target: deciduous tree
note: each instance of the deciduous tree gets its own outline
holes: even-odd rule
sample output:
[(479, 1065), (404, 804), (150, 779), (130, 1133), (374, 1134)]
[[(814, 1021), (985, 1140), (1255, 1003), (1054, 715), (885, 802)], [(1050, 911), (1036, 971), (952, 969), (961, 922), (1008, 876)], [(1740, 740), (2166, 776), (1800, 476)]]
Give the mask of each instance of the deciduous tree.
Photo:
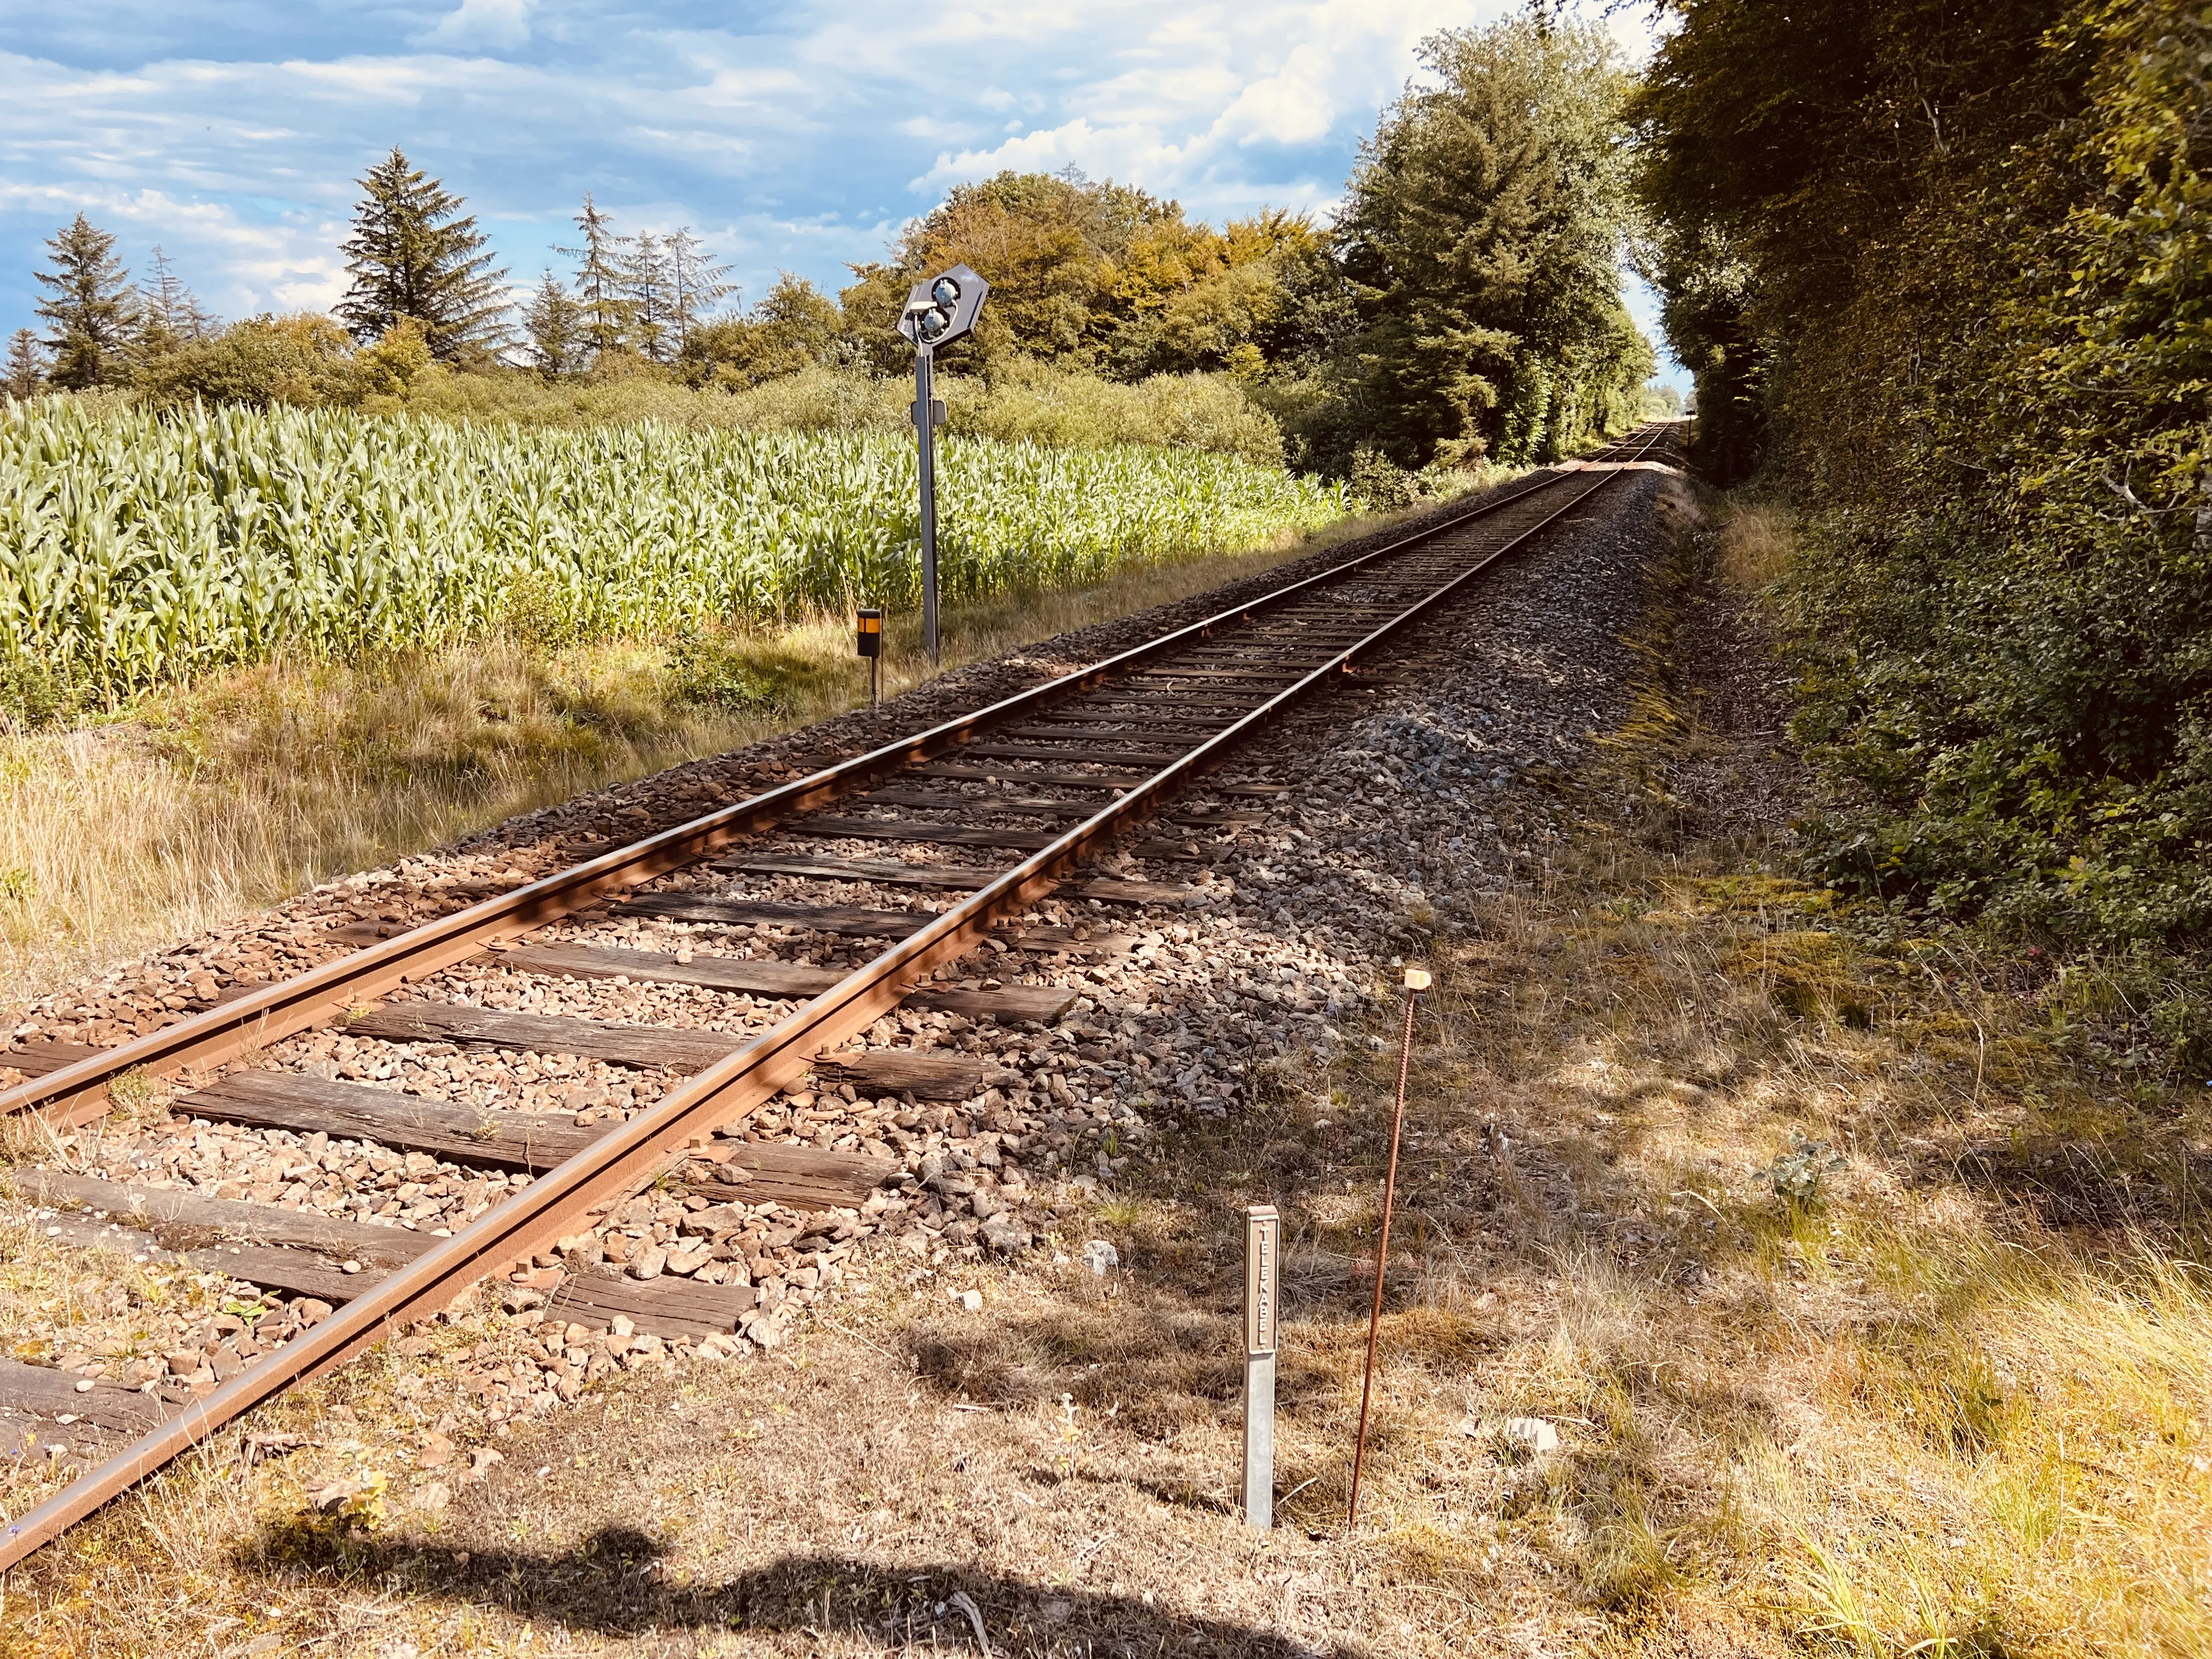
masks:
[(1357, 291), (1361, 325), (1356, 346), (1378, 447), (1404, 466), (1486, 451), (1515, 460), (1547, 459), (1599, 426), (1607, 398), (1629, 399), (1650, 373), (1650, 355), (1626, 319), (1620, 289), (1629, 207), (1621, 150), (1629, 79), (1602, 27), (1519, 16), (1483, 28), (1444, 31), (1422, 44), (1420, 59), (1433, 78), (1390, 106), (1364, 151), (1337, 228), (1345, 268)]
[(746, 316), (720, 318), (699, 325), (686, 341), (679, 361), (686, 379), (695, 385), (717, 385), (740, 389), (836, 359), (846, 322), (837, 305), (807, 280), (786, 270)]

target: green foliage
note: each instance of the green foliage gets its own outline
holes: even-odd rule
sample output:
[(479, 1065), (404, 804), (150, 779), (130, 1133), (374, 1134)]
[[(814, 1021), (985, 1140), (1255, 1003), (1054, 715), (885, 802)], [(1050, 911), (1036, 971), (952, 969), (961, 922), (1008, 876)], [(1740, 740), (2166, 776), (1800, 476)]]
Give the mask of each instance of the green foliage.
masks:
[(1777, 1195), (1795, 1205), (1810, 1205), (1816, 1200), (1826, 1176), (1848, 1168), (1849, 1159), (1832, 1148), (1826, 1140), (1808, 1139), (1799, 1131), (1792, 1131), (1789, 1149), (1777, 1157), (1772, 1164), (1753, 1172), (1756, 1178), (1767, 1183)]
[(504, 270), (495, 267), (473, 216), (460, 214), (461, 200), (410, 162), (397, 146), (356, 182), (363, 194), (355, 210), (352, 233), (340, 246), (351, 282), (336, 313), (360, 342), (376, 341), (405, 319), (417, 325), (432, 356), (441, 361), (467, 361), (503, 345)]
[(678, 365), (688, 384), (744, 390), (775, 378), (837, 362), (843, 356), (842, 316), (836, 303), (805, 279), (786, 271), (746, 317), (722, 318), (702, 324), (687, 333), (678, 356)]
[[(2206, 184), (2212, 16), (2181, 0), (1951, 8), (1927, 1), (1769, 8), (1744, 0), (1682, 3), (1646, 96), (1646, 195), (1666, 220), (1677, 283), (1668, 317), (1684, 353), (1719, 350), (1776, 475), (1809, 508), (1808, 544), (1785, 593), (1801, 637), (1807, 695), (1799, 725), (1839, 803), (1812, 829), (1814, 863), (1832, 880), (1874, 897), (2115, 951), (2203, 951), (2212, 918), (2212, 198)], [(2185, 1042), (2212, 1048), (2186, 969), (2162, 997)]]
[(587, 361), (583, 310), (557, 276), (549, 268), (524, 307), (525, 359), (549, 380), (584, 369)]
[(137, 384), (156, 406), (198, 402), (264, 408), (278, 405), (307, 407), (356, 402), (362, 391), (344, 331), (327, 318), (309, 313), (280, 318), (264, 315), (240, 321), (208, 339), (175, 346), (146, 363), (138, 372)]
[(766, 652), (738, 633), (710, 625), (684, 635), (668, 648), (667, 670), (671, 695), (674, 701), (741, 712), (785, 713), (799, 705), (805, 682), (816, 675), (817, 665), (785, 653)]
[(131, 342), (137, 320), (137, 296), (128, 283), (128, 274), (114, 255), (114, 236), (91, 225), (82, 212), (47, 243), (54, 269), (33, 272), (37, 282), (50, 291), (37, 302), (36, 313), (52, 325), (48, 339), (56, 356), (47, 378), (57, 386), (75, 391), (117, 383), (129, 377)]
[(1602, 27), (1516, 17), (1486, 28), (1446, 31), (1424, 42), (1420, 54), (1436, 84), (1414, 88), (1386, 112), (1354, 177), (1337, 231), (1360, 318), (1354, 349), (1369, 440), (1402, 466), (1492, 454), (1512, 463), (1554, 459), (1571, 445), (1632, 419), (1654, 362), (1620, 301), (1619, 262), (1629, 210), (1620, 152), (1622, 112), (1630, 82)]
[[(274, 408), (100, 412), (54, 399), (0, 407), (0, 675), (47, 676), (71, 699), (109, 697), (289, 650), (348, 657), (512, 629), (549, 639), (672, 633), (875, 602), (905, 607), (915, 601), (915, 453), (908, 435), (686, 430), (654, 423), (544, 429)], [(954, 437), (940, 451), (940, 574), (947, 599), (1097, 580), (1121, 564), (1257, 544), (1290, 527), (1324, 524), (1343, 512), (1341, 493), (1216, 453), (1156, 448), (1048, 449)]]
[(1187, 220), (1180, 205), (1123, 185), (1091, 181), (1073, 170), (1054, 175), (1005, 173), (977, 184), (957, 186), (938, 208), (907, 228), (888, 263), (860, 266), (841, 298), (853, 352), (889, 374), (904, 366), (908, 354), (891, 326), (913, 280), (959, 262), (988, 276), (993, 292), (974, 337), (945, 352), (947, 367), (994, 372), (1017, 357), (1091, 370), (1122, 381), (1291, 362), (1322, 344), (1340, 317), (1329, 308), (1342, 291), (1324, 236), (1306, 217), (1270, 209), (1219, 230)]

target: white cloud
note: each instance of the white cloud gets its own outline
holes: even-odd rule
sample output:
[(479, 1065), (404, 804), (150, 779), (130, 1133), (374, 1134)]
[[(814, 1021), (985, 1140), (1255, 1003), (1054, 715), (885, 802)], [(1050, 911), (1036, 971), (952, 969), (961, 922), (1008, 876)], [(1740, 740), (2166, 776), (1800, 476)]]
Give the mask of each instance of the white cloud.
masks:
[(951, 183), (1009, 167), (1079, 167), (1179, 198), (1192, 213), (1218, 220), (1268, 204), (1324, 209), (1341, 186), (1360, 137), (1413, 70), (1413, 48), (1424, 34), (1500, 15), (1513, 0), (1060, 0), (1050, 6), (945, 0), (918, 40), (913, 9), (885, 0), (801, 0), (771, 15), (661, 0), (442, 0), (411, 12), (301, 5), (260, 13), (261, 35), (197, 21), (215, 11), (129, 12), (132, 0), (82, 0), (107, 26), (33, 37), (31, 14), (0, 15), (0, 333), (27, 313), (38, 244), (78, 208), (111, 221), (134, 264), (158, 240), (206, 300), (229, 313), (325, 301), (341, 281), (335, 250), (362, 169), (393, 143), (464, 196), (516, 273), (532, 276), (568, 237), (567, 216), (587, 189), (623, 224), (699, 227), (755, 295), (785, 266), (834, 286), (846, 262), (877, 256), (891, 232)]
[(478, 46), (513, 48), (524, 45), (530, 38), (529, 16), (536, 0), (462, 0), (462, 3), (428, 31), (410, 38), (416, 44), (436, 46)]

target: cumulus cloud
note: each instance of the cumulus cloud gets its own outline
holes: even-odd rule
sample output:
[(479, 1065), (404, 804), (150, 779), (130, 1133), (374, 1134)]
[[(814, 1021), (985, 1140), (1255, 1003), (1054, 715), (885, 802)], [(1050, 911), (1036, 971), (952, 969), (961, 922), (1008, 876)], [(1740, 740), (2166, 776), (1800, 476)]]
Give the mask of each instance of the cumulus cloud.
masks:
[(456, 9), (444, 15), (433, 28), (410, 38), (418, 44), (442, 47), (481, 46), (514, 49), (529, 40), (529, 16), (536, 0), (465, 0)]
[(519, 278), (545, 265), (586, 189), (623, 224), (658, 229), (687, 222), (708, 237), (751, 295), (790, 267), (832, 287), (951, 183), (1009, 167), (1079, 167), (1180, 198), (1190, 211), (1218, 220), (1268, 204), (1325, 208), (1351, 168), (1358, 142), (1414, 69), (1413, 47), (1426, 33), (1501, 15), (1511, 0), (1060, 0), (1048, 8), (1000, 0), (950, 0), (926, 15), (888, 0), (799, 0), (771, 14), (639, 0), (434, 0), (420, 9), (248, 9), (239, 28), (216, 28), (195, 10), (143, 12), (146, 27), (127, 25), (131, 0), (89, 0), (117, 24), (104, 33), (27, 14), (0, 26), (0, 332), (28, 313), (38, 244), (80, 207), (118, 232), (134, 263), (159, 240), (204, 298), (230, 313), (328, 301), (342, 282), (335, 250), (362, 169), (393, 143), (464, 196)]

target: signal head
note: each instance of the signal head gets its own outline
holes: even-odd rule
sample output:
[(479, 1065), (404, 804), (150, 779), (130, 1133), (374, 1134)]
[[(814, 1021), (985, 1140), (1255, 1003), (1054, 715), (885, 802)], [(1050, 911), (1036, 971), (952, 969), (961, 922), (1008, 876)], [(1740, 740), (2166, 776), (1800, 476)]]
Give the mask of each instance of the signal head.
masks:
[(966, 265), (957, 265), (924, 283), (917, 283), (911, 289), (897, 323), (898, 331), (918, 348), (930, 348), (950, 343), (971, 331), (990, 285)]

